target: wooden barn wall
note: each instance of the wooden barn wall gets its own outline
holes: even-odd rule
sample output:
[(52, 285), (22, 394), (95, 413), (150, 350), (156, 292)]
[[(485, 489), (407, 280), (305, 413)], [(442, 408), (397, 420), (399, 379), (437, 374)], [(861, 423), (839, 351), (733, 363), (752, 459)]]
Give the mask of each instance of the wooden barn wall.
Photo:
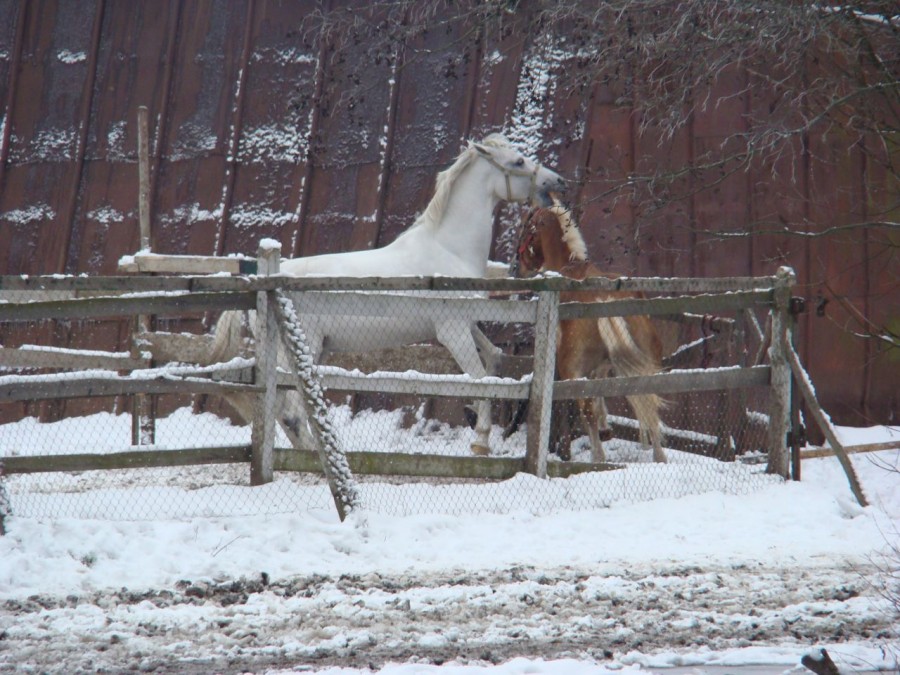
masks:
[[(493, 44), (468, 43), (466, 36), (431, 33), (397, 53), (397, 60), (377, 62), (362, 50), (336, 59), (328, 46), (314, 52), (303, 38), (301, 20), (318, 5), (314, 0), (233, 2), (229, 0), (114, 2), (107, 0), (0, 0), (0, 274), (115, 274), (119, 257), (137, 250), (136, 110), (147, 105), (151, 120), (153, 248), (160, 253), (253, 254), (261, 237), (276, 238), (293, 256), (372, 247), (390, 242), (428, 201), (435, 173), (452, 161), (464, 140), (500, 129), (576, 182), (574, 194), (592, 257), (617, 272), (662, 276), (771, 274), (781, 263), (794, 266), (810, 310), (800, 319), (799, 346), (822, 401), (837, 422), (860, 424), (897, 421), (900, 362), (876, 344), (850, 335), (848, 309), (822, 300), (838, 292), (879, 321), (897, 320), (897, 256), (878, 234), (857, 231), (816, 239), (762, 233), (703, 245), (698, 231), (747, 232), (756, 221), (791, 222), (810, 232), (841, 224), (896, 201), (896, 184), (846, 139), (813, 137), (803, 165), (759, 165), (652, 212), (643, 212), (631, 201), (602, 195), (624, 177), (651, 167), (680, 166), (739, 130), (745, 115), (766, 110), (767, 92), (738, 70), (721, 79), (713, 96), (727, 102), (698, 113), (688, 129), (661, 144), (651, 128), (641, 134), (631, 111), (616, 104), (616, 92), (600, 86), (577, 97), (554, 97), (552, 89), (528, 92), (551, 81), (554, 70), (577, 67), (557, 43), (521, 29)], [(125, 348), (128, 328), (86, 323), (76, 327), (56, 323), (0, 335), (9, 346), (27, 339), (98, 348)], [(498, 216), (495, 259), (508, 259), (517, 211), (509, 207)], [(355, 77), (368, 80), (365, 96), (348, 106), (341, 96)], [(450, 65), (441, 47), (460, 38), (459, 57)], [(514, 20), (528, 22), (526, 8)]]

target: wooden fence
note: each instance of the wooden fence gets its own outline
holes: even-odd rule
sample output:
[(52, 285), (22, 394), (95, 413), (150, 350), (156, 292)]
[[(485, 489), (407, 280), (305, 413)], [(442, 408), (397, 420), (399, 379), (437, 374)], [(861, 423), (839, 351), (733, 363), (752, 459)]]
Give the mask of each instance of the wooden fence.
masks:
[[(376, 452), (348, 453), (350, 471), (363, 474), (503, 479), (523, 470), (542, 477), (616, 468), (607, 464), (547, 462), (551, 403), (555, 400), (718, 390), (736, 391), (751, 387), (769, 387), (767, 471), (789, 477), (792, 368), (799, 365), (790, 347), (792, 271), (785, 268), (772, 277), (704, 279), (591, 278), (580, 282), (559, 277), (529, 279), (385, 278), (291, 278), (278, 276), (78, 277), (0, 277), (0, 322), (121, 317), (264, 309), (277, 292), (303, 293), (301, 308), (317, 312), (374, 313), (381, 316), (438, 315), (475, 321), (534, 324), (535, 344), (531, 378), (481, 380), (455, 375), (412, 377), (409, 373), (368, 375), (330, 368), (320, 377), (325, 388), (349, 391), (530, 401), (527, 448), (524, 458), (454, 457)], [(97, 353), (41, 348), (0, 349), (0, 367), (64, 368), (81, 372), (0, 377), (0, 402), (98, 396), (150, 396), (162, 394), (251, 394), (266, 402), (253, 423), (259, 426), (272, 419), (275, 390), (298, 386), (292, 374), (273, 368), (271, 359), (239, 360), (216, 364), (202, 362), (209, 336), (141, 334), (147, 352)], [(650, 376), (554, 381), (556, 328), (560, 319), (644, 315), (683, 321), (727, 311), (746, 318), (757, 341), (756, 357), (745, 364), (706, 370), (673, 370)], [(106, 455), (55, 455), (3, 457), (2, 474), (249, 462), (254, 485), (271, 480), (273, 470), (322, 472), (323, 459), (309, 448), (274, 449), (271, 431), (254, 430), (252, 445), (159, 451), (134, 449)], [(593, 289), (636, 291), (682, 295), (590, 303), (559, 303), (560, 291)], [(174, 351), (181, 362), (193, 354), (196, 365), (162, 365)], [(496, 297), (446, 297), (478, 290)], [(770, 317), (764, 330), (754, 318), (760, 309)]]

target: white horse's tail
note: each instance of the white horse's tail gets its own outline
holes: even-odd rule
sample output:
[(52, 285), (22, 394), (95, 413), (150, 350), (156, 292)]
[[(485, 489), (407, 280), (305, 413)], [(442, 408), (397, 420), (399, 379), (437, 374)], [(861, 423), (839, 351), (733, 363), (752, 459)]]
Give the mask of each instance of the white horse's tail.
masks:
[[(658, 374), (662, 369), (660, 363), (636, 342), (629, 328), (627, 320), (622, 317), (599, 318), (597, 322), (600, 336), (606, 346), (613, 371), (620, 376), (644, 376)], [(660, 410), (666, 403), (656, 394), (638, 394), (626, 396), (640, 425), (641, 441), (653, 445), (655, 461), (666, 461), (661, 446), (662, 440)]]
[(211, 347), (211, 356), (212, 362), (223, 362), (239, 356), (247, 354), (250, 344), (250, 335), (248, 313), (234, 310), (223, 312), (216, 324)]

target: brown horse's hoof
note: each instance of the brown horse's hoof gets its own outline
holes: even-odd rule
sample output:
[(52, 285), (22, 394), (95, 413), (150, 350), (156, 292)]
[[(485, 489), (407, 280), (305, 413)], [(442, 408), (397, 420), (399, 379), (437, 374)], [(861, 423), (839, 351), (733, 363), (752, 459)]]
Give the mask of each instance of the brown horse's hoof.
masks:
[(472, 453), (478, 456), (490, 456), (490, 449), (488, 446), (475, 442), (471, 444), (471, 449)]

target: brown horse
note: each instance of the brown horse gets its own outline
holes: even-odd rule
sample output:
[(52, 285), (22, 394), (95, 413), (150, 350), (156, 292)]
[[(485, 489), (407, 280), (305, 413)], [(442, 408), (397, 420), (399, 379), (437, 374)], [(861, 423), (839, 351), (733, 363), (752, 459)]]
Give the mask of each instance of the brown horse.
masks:
[[(645, 315), (633, 315), (626, 317), (566, 320), (560, 322), (557, 345), (557, 372), (562, 379), (591, 377), (652, 375), (661, 372), (662, 347), (660, 338), (652, 321)], [(617, 278), (589, 262), (583, 237), (569, 210), (557, 202), (552, 207), (535, 209), (526, 218), (517, 249), (517, 276), (529, 276), (546, 271), (555, 271), (567, 277), (580, 280), (590, 277)], [(654, 462), (667, 462), (663, 448), (659, 412), (662, 401), (655, 393), (626, 396), (639, 422), (642, 441), (652, 444)], [(601, 429), (607, 430), (606, 408), (602, 399), (580, 399), (577, 404), (591, 441), (593, 462), (606, 461), (601, 439)], [(560, 302), (598, 302), (627, 298), (641, 298), (643, 294), (634, 292), (597, 290), (560, 293)]]

